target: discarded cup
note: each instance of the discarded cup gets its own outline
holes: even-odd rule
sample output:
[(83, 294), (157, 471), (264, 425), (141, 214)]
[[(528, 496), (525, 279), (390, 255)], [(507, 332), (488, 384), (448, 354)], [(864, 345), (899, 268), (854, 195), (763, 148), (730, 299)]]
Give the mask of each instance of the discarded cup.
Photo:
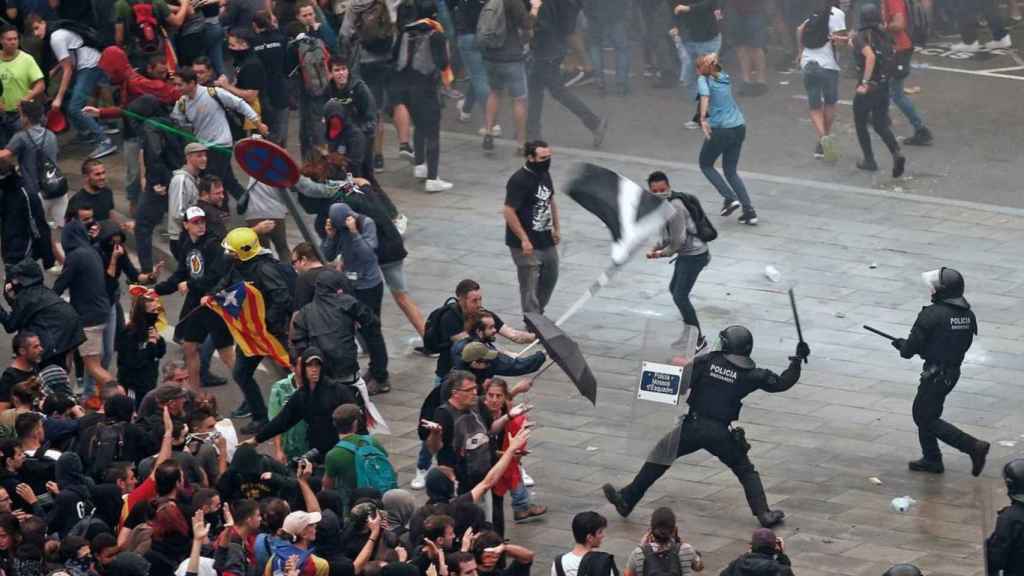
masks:
[(909, 496), (904, 496), (902, 497), (893, 498), (891, 502), (891, 508), (895, 511), (902, 513), (908, 511), (911, 506), (917, 502)]
[(878, 485), (882, 485), (883, 483), (879, 478), (875, 477), (870, 477), (868, 480), (873, 484)]
[(771, 281), (776, 283), (780, 281), (781, 277), (781, 273), (778, 269), (771, 265), (765, 267), (764, 273), (767, 278)]

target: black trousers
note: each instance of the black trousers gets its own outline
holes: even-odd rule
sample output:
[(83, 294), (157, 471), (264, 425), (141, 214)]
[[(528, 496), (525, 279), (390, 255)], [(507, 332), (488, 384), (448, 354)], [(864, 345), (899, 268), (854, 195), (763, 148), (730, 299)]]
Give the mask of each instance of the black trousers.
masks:
[(532, 60), (528, 65), (528, 74), (527, 81), (528, 95), (527, 140), (541, 139), (541, 123), (543, 108), (544, 91), (547, 90), (553, 98), (577, 116), (590, 131), (596, 130), (600, 125), (600, 118), (581, 100), (572, 92), (566, 88), (560, 72), (561, 58), (542, 60)]
[(211, 150), (208, 154), (207, 172), (217, 176), (222, 179), (225, 191), (229, 193), (231, 197), (237, 200), (242, 197), (245, 190), (235, 176), (232, 167), (232, 161), (233, 153), (227, 153), (225, 150)]
[(869, 123), (885, 144), (894, 158), (899, 152), (899, 146), (891, 128), (891, 122), (888, 111), (890, 102), (889, 87), (887, 81), (871, 87), (870, 91), (865, 94), (857, 93), (854, 98), (853, 105), (854, 120), (857, 137), (865, 160), (874, 161), (871, 139), (867, 128)]
[[(755, 516), (768, 512), (768, 506), (760, 476), (746, 454), (750, 447), (741, 445), (725, 423), (687, 415), (682, 424), (682, 429), (679, 434), (677, 457), (681, 457), (703, 449), (714, 455), (736, 475), (744, 490), (750, 509)], [(646, 491), (671, 467), (667, 465), (646, 462), (631, 483), (622, 489), (621, 493), (627, 504), (632, 506), (641, 500)], [(674, 437), (675, 431), (668, 433), (667, 438)]]
[(662, 76), (666, 76), (674, 82), (678, 77), (679, 69), (678, 58), (672, 45), (669, 33), (671, 26), (672, 16), (669, 4), (666, 0), (640, 0), (641, 10), (643, 15), (645, 31), (643, 41), (643, 46), (647, 64), (656, 67)]
[(384, 283), (383, 281), (374, 287), (366, 289), (357, 289), (353, 291), (353, 296), (363, 304), (371, 308), (378, 319), (378, 323), (373, 326), (359, 325), (359, 334), (366, 344), (370, 358), (369, 367), (369, 372), (372, 377), (379, 382), (388, 382), (388, 358), (386, 346), (381, 330), (381, 309)]
[(912, 411), (914, 421), (918, 428), (919, 440), (924, 458), (931, 461), (942, 461), (942, 456), (938, 441), (940, 440), (962, 452), (969, 454), (975, 450), (978, 440), (941, 418), (946, 397), (954, 388), (960, 376), (960, 369), (926, 364), (921, 376), (918, 390), (914, 400)]
[(436, 90), (411, 90), (411, 97), (408, 105), (411, 118), (414, 125), (413, 141), (414, 145), (414, 160), (416, 165), (427, 164), (427, 179), (437, 179), (440, 151), (441, 104), (440, 95)]

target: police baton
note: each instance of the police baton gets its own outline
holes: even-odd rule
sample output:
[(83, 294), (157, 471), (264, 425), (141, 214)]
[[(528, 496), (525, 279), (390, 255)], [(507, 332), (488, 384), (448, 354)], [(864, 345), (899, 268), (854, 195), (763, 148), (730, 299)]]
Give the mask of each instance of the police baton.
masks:
[(867, 325), (863, 325), (863, 328), (868, 331), (883, 337), (890, 340), (890, 341), (894, 341), (898, 339), (897, 337), (891, 335), (879, 330)]
[[(805, 342), (802, 336), (802, 330), (795, 301), (794, 291), (792, 287), (788, 291), (789, 298), (796, 328), (798, 336), (798, 340), (801, 344)], [(805, 356), (802, 361), (807, 365), (808, 361)]]

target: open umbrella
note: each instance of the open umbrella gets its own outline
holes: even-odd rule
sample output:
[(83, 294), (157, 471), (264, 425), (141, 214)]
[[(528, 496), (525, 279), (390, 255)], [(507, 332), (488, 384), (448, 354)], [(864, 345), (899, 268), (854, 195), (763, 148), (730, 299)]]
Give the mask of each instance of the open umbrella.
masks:
[(560, 366), (582, 395), (596, 405), (596, 380), (577, 343), (573, 340), (551, 320), (541, 314), (528, 312), (525, 316), (525, 322), (529, 330), (535, 334), (551, 359)]

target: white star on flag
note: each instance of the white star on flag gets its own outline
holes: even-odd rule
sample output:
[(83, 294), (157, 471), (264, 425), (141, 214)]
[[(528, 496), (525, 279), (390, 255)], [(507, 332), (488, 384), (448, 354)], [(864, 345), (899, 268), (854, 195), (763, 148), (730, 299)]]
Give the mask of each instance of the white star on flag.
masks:
[(234, 290), (229, 291), (225, 291), (221, 293), (223, 300), (223, 307), (238, 307), (237, 294)]

